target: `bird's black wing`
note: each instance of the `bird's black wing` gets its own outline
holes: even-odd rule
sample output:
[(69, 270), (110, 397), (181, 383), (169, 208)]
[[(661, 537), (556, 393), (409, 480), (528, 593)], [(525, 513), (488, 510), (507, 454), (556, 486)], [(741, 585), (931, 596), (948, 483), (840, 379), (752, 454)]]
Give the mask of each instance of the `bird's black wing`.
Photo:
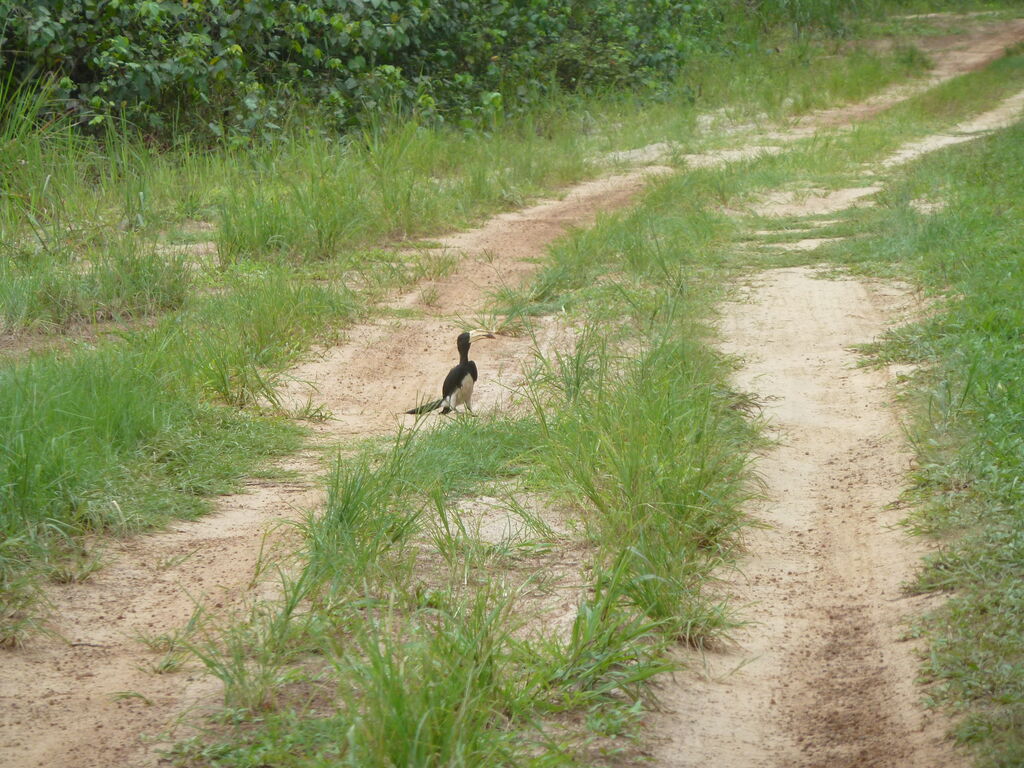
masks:
[(443, 398), (450, 398), (462, 385), (463, 381), (468, 374), (475, 380), (477, 379), (477, 371), (475, 363), (468, 361), (465, 363), (461, 363), (455, 366), (450, 370), (445, 379), (442, 386), (442, 394)]
[(430, 412), (440, 407), (448, 401), (441, 413), (447, 413), (451, 410), (452, 398), (456, 391), (461, 388), (467, 375), (471, 377), (474, 382), (478, 380), (478, 370), (474, 361), (467, 361), (451, 368), (444, 380), (442, 386), (442, 399), (429, 402), (407, 411), (406, 414), (418, 415)]

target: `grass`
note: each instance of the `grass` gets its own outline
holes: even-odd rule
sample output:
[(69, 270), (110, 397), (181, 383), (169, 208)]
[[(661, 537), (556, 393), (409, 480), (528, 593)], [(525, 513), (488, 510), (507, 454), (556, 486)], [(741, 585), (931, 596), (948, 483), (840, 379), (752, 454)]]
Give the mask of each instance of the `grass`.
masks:
[(2, 328), (10, 331), (37, 328), (47, 329), (68, 327), (73, 324), (131, 320), (180, 308), (191, 291), (193, 282), (192, 269), (182, 254), (161, 252), (154, 245), (129, 234), (114, 240), (106, 246), (75, 255), (69, 251), (43, 251), (23, 250), (0, 263), (0, 303), (3, 307)]
[(603, 560), (624, 572), (623, 588), (633, 604), (653, 621), (673, 624), (673, 634), (698, 645), (727, 625), (718, 609), (703, 596), (702, 587), (718, 564), (729, 559), (729, 549), (744, 521), (738, 509), (746, 489), (745, 457), (750, 438), (738, 418), (728, 418), (730, 398), (723, 386), (724, 366), (682, 328), (610, 369), (598, 364), (587, 371), (589, 350), (579, 346), (569, 366), (561, 362), (568, 384), (558, 389), (567, 396), (558, 409), (538, 402), (538, 414), (548, 439), (545, 458), (563, 493), (586, 502), (596, 513), (585, 518), (586, 531), (605, 553)]
[[(767, 266), (831, 262), (862, 273), (909, 280), (943, 300), (928, 318), (895, 331), (870, 351), (879, 360), (914, 364), (920, 370), (905, 387), (915, 420), (910, 438), (919, 458), (911, 497), (917, 509), (908, 521), (912, 531), (935, 538), (939, 550), (925, 561), (914, 589), (942, 593), (949, 599), (918, 628), (931, 642), (922, 664), (931, 701), (954, 714), (957, 738), (969, 747), (978, 766), (1018, 766), (1024, 758), (1024, 686), (1021, 577), (1020, 498), (1022, 403), (1016, 386), (1022, 367), (1019, 250), (1024, 235), (1019, 224), (1024, 191), (1017, 176), (1005, 171), (1021, 164), (1022, 131), (1019, 126), (986, 138), (935, 153), (887, 172), (873, 208), (845, 211), (832, 217), (839, 221), (804, 236), (847, 238), (808, 254), (735, 254), (734, 263)], [(786, 153), (717, 171), (694, 172), (691, 181), (728, 206), (755, 199), (758, 191), (786, 184), (799, 188), (859, 186), (855, 165), (887, 156), (902, 143), (986, 109), (1021, 87), (1024, 59), (1018, 47), (986, 69), (952, 81), (897, 106), (841, 137), (815, 141)], [(781, 235), (758, 238), (773, 242), (795, 238), (785, 231), (805, 221), (749, 218), (743, 224), (751, 229), (778, 228)], [(921, 200), (942, 204), (924, 212), (914, 205)]]
[[(925, 664), (934, 700), (959, 715), (958, 738), (971, 746), (980, 766), (1016, 766), (1024, 755), (1021, 674), (1020, 536), (1021, 406), (1014, 386), (1022, 362), (1018, 331), (1022, 324), (1017, 252), (1022, 237), (1015, 212), (1023, 198), (1019, 179), (1004, 170), (1020, 165), (1021, 129), (1017, 127), (990, 139), (947, 151), (890, 173), (891, 184), (878, 196), (879, 208), (839, 214), (840, 222), (814, 233), (821, 236), (859, 236), (814, 253), (773, 257), (760, 263), (803, 263), (828, 257), (862, 270), (914, 279), (933, 291), (954, 297), (946, 310), (927, 321), (902, 330), (876, 351), (880, 357), (926, 366), (910, 390), (920, 418), (913, 437), (920, 461), (915, 497), (923, 504), (910, 522), (916, 531), (939, 536), (946, 544), (923, 568), (917, 589), (950, 592), (951, 600), (924, 623), (933, 647)], [(1022, 57), (1017, 49), (985, 70), (956, 80), (896, 108), (854, 131), (850, 138), (815, 143), (791, 153), (669, 182), (663, 189), (689, 184), (696, 197), (730, 204), (736, 197), (801, 176), (826, 187), (841, 184), (850, 165), (887, 154), (905, 140), (987, 108), (1020, 86)], [(575, 267), (608, 258), (673, 279), (663, 255), (684, 250), (665, 246), (664, 232), (672, 223), (647, 228), (649, 247), (637, 251), (603, 230), (616, 224), (604, 222), (581, 238), (586, 247), (560, 249), (540, 279), (530, 290), (501, 296), (507, 309), (525, 315), (553, 306), (572, 306), (583, 283), (604, 280), (601, 270), (577, 271)], [(650, 460), (633, 464), (629, 439), (601, 439), (590, 432), (585, 438), (567, 440), (563, 475), (575, 479), (577, 493), (606, 502), (615, 495), (593, 481), (635, 480), (635, 467), (650, 468)], [(545, 374), (575, 407), (587, 386), (607, 375), (600, 356), (584, 343), (575, 356), (557, 356), (545, 366)], [(676, 215), (698, 264), (714, 263), (721, 239), (742, 236), (735, 226), (703, 211), (692, 219)], [(654, 587), (669, 586), (672, 578), (641, 579), (629, 600), (652, 616), (680, 616), (678, 604), (660, 614)], [(645, 573), (658, 572), (649, 554), (630, 549), (619, 556), (634, 559)], [(916, 200), (938, 198), (946, 206), (925, 214), (910, 205)], [(593, 445), (602, 447), (603, 472), (587, 472)], [(580, 420), (597, 433), (601, 421), (580, 408)], [(738, 254), (725, 263), (739, 266), (748, 257)], [(630, 446), (625, 461), (616, 455), (617, 446)], [(594, 288), (604, 298), (618, 285)], [(668, 551), (663, 544), (648, 550), (661, 555)], [(614, 403), (621, 412), (634, 403)]]
[[(782, 161), (761, 160), (730, 172), (692, 173), (658, 185), (634, 214), (608, 217), (557, 246), (535, 282), (522, 291), (503, 290), (493, 311), (529, 327), (529, 318), (557, 309), (586, 329), (572, 351), (539, 355), (528, 390), (533, 412), (520, 418), (481, 418), (402, 435), (387, 449), (338, 463), (325, 513), (302, 524), (308, 547), (300, 557), (305, 611), (274, 675), (256, 682), (257, 694), (228, 702), (260, 714), (235, 713), (238, 726), (181, 747), (186, 763), (252, 766), (269, 754), (296, 765), (313, 765), (324, 755), (341, 764), (429, 764), (432, 756), (445, 755), (447, 762), (548, 764), (613, 761), (622, 755), (601, 739), (635, 733), (648, 697), (647, 679), (669, 667), (663, 654), (668, 642), (714, 643), (735, 619), (706, 589), (717, 568), (730, 560), (743, 519), (736, 510), (751, 489), (745, 457), (757, 434), (741, 415), (748, 399), (724, 385), (729, 364), (708, 351), (706, 319), (721, 282), (737, 265), (726, 246), (740, 234), (736, 223), (714, 209), (716, 203), (810, 165), (820, 146)], [(508, 628), (516, 626), (518, 589), (547, 580), (542, 568), (526, 575), (506, 560), (483, 555), (454, 504), (460, 496), (508, 482), (576, 509), (591, 565), (590, 593), (582, 596), (569, 634), (521, 640)], [(473, 634), (473, 646), (459, 646), (452, 617), (475, 628), (478, 616), (501, 616), (498, 634)], [(277, 676), (282, 668), (298, 669), (307, 691), (291, 701), (271, 701), (267, 692), (288, 687)], [(443, 665), (454, 647), (475, 660), (478, 644), (487, 660), (486, 686), (473, 665), (456, 673)], [(449, 567), (440, 571), (422, 551), (428, 541)], [(293, 657), (297, 647), (312, 654), (314, 675)], [(230, 642), (218, 653), (233, 658)], [(460, 716), (472, 701), (473, 718)], [(496, 582), (514, 585), (496, 594)]]
[(182, 310), (149, 330), (126, 334), (120, 341), (0, 366), (0, 389), (6, 393), (0, 405), (0, 526), (5, 538), (0, 566), (6, 619), (1, 635), (19, 643), (30, 622), (31, 580), (63, 568), (87, 534), (119, 535), (152, 527), (170, 518), (197, 516), (209, 507), (208, 496), (224, 492), (265, 457), (297, 448), (300, 432), (286, 421), (235, 407), (274, 399), (273, 376), (326, 324), (350, 319), (360, 308), (344, 290), (298, 283), (284, 272), (272, 270), (250, 280), (241, 280), (225, 295), (193, 298)]
[[(253, 411), (277, 403), (277, 375), (316, 335), (349, 322), (384, 291), (450, 270), (451, 257), (364, 250), (345, 253), (340, 249), (397, 232), (378, 206), (402, 218), (401, 226), (436, 227), (447, 216), (477, 216), (520, 184), (529, 192), (578, 174), (581, 157), (571, 130), (561, 130), (555, 143), (528, 133), (516, 160), (497, 176), (481, 170), (491, 165), (486, 139), (379, 127), (352, 156), (317, 139), (296, 142), (287, 152), (270, 149), (247, 156), (213, 155), (184, 147), (180, 158), (158, 154), (126, 135), (100, 145), (81, 138), (59, 123), (44, 131), (29, 128), (46, 94), (15, 94), (4, 122), (9, 146), (21, 153), (6, 176), (0, 222), (8, 249), (0, 263), (2, 322), (7, 329), (66, 328), (75, 323), (156, 318), (95, 349), (83, 343), (67, 353), (4, 366), (0, 378), (5, 393), (4, 450), (0, 463), (5, 549), (0, 567), (5, 605), (2, 638), (19, 643), (38, 622), (29, 609), (39, 595), (35, 580), (55, 570), (85, 533), (121, 534), (159, 524), (172, 508), (189, 517), (209, 507), (202, 497), (225, 490), (260, 457), (296, 446), (295, 428)], [(221, 199), (220, 269), (193, 263), (158, 246), (161, 228), (215, 208)], [(409, 194), (408, 201), (433, 206), (414, 215), (394, 210), (389, 183), (398, 165), (418, 182), (453, 165), (459, 188), (448, 197)], [(376, 184), (381, 192), (356, 229), (332, 222), (354, 204), (366, 203), (365, 187)], [(252, 209), (250, 224), (272, 229), (247, 240), (243, 211)], [(290, 201), (280, 217), (261, 205), (265, 199)], [(171, 206), (188, 187), (186, 209)], [(281, 169), (297, 165), (294, 182)]]
[[(301, 557), (301, 576), (283, 583), (281, 604), (256, 611), (245, 624), (232, 625), (196, 650), (206, 666), (226, 683), (226, 702), (247, 726), (231, 740), (197, 740), (178, 746), (179, 754), (191, 764), (262, 765), (269, 757), (289, 765), (318, 765), (324, 758), (341, 765), (484, 765), (521, 763), (550, 741), (535, 721), (585, 702), (612, 701), (615, 692), (664, 667), (652, 659), (641, 624), (612, 613), (614, 598), (605, 598), (598, 616), (587, 609), (568, 646), (524, 644), (515, 634), (522, 621), (511, 609), (521, 589), (477, 575), (471, 591), (452, 583), (427, 590), (407, 564), (436, 488), (442, 494), (469, 487), (466, 478), (446, 474), (424, 479), (412, 474), (442, 451), (450, 458), (459, 442), (443, 429), (420, 435), (402, 435), (389, 446), (338, 463), (324, 515), (310, 516), (302, 526), (307, 546)], [(566, 748), (558, 747), (541, 764), (569, 763)], [(492, 441), (504, 434), (500, 423), (480, 427), (473, 423), (474, 432), (490, 432)], [(462, 448), (470, 468), (477, 454)]]
[[(828, 42), (806, 37), (769, 55), (751, 43), (726, 53), (698, 57), (661, 104), (616, 97), (582, 103), (566, 95), (522, 118), (500, 122), (485, 132), (468, 133), (423, 127), (413, 122), (383, 117), (352, 136), (332, 137), (299, 125), (285, 142), (247, 150), (198, 148), (185, 137), (171, 150), (152, 147), (128, 128), (114, 129), (101, 141), (87, 140), (59, 118), (40, 127), (40, 116), (48, 105), (47, 91), (14, 91), (9, 82), (0, 91), (0, 135), (7, 150), (0, 199), (0, 240), (6, 248), (0, 322), (11, 331), (111, 318), (132, 319), (177, 308), (186, 293), (218, 282), (210, 264), (191, 265), (162, 246), (199, 222), (211, 226), (220, 267), (253, 261), (303, 264), (337, 258), (347, 250), (464, 226), (489, 212), (518, 205), (542, 192), (598, 173), (595, 154), (676, 136), (695, 138), (697, 110), (756, 101), (756, 110), (781, 118), (866, 93), (919, 70), (921, 64), (900, 56), (829, 55)], [(599, 129), (608, 123), (618, 126), (613, 133)]]
[[(137, 318), (179, 308), (185, 295), (219, 285), (218, 267), (250, 269), (253, 263), (307, 264), (344, 258), (348, 251), (463, 225), (497, 209), (517, 205), (535, 194), (599, 172), (584, 160), (591, 149), (579, 127), (580, 113), (554, 109), (483, 135), (426, 129), (414, 123), (382, 119), (362, 134), (334, 139), (297, 129), (290, 142), (243, 151), (200, 149), (185, 141), (171, 152), (153, 148), (127, 129), (98, 141), (82, 137), (70, 124), (58, 121), (40, 126), (48, 93), (9, 92), (10, 85), (0, 91), (0, 137), (6, 150), (0, 192), (0, 278), (0, 327), (16, 332), (33, 327), (64, 327), (74, 322)], [(195, 240), (196, 223), (204, 224), (216, 246), (216, 260), (191, 264), (165, 241)]]
[[(280, 599), (254, 605), (245, 621), (218, 627), (205, 623), (176, 638), (157, 671), (173, 674), (184, 646), (225, 684), (224, 722), (215, 732), (178, 747), (179, 760), (198, 765), (613, 764), (622, 757), (610, 737), (634, 734), (649, 699), (648, 680), (670, 667), (663, 652), (672, 642), (714, 643), (734, 619), (706, 588), (717, 567), (730, 560), (743, 519), (737, 507), (751, 491), (746, 457), (757, 431), (741, 417), (745, 398), (725, 385), (729, 362), (708, 351), (706, 321), (724, 278), (738, 266), (726, 247), (741, 231), (717, 206), (816, 167), (817, 178), (839, 184), (849, 165), (998, 98), (1019, 75), (1009, 61), (943, 93), (958, 106), (924, 97), (886, 123), (724, 171), (693, 172), (660, 184), (631, 215), (606, 217), (558, 246), (532, 286), (500, 294), (493, 312), (528, 330), (530, 317), (558, 310), (583, 331), (572, 351), (538, 352), (525, 414), (461, 420), (407, 433), (336, 462), (326, 508), (298, 525), (305, 543), (293, 561), (279, 563)], [(59, 124), (26, 130), (38, 93), (0, 100), (16, 107), (2, 120), (14, 162), (5, 176), (0, 217), (10, 289), (3, 303), (7, 328), (153, 316), (153, 328), (126, 333), (118, 342), (3, 366), (0, 474), (6, 536), (0, 549), (4, 642), (20, 643), (38, 620), (41, 575), (75, 578), (93, 568), (81, 536), (144, 529), (174, 514), (195, 515), (263, 456), (295, 447), (298, 430), (274, 415), (277, 376), (311, 339), (349, 321), (386, 290), (450, 268), (450, 263), (372, 246), (460, 225), (597, 170), (584, 159), (596, 149), (623, 148), (672, 135), (697, 148), (715, 142), (699, 133), (696, 108), (726, 108), (727, 123), (766, 113), (780, 119), (866, 93), (922, 69), (922, 59), (908, 48), (889, 58), (842, 52), (803, 36), (778, 51), (745, 50), (699, 59), (662, 106), (615, 101), (585, 110), (553, 108), (474, 136), (386, 120), (344, 140), (297, 134), (286, 144), (239, 153), (183, 146), (162, 153), (125, 134), (102, 144), (82, 139)], [(588, 579), (567, 636), (523, 636), (523, 594), (557, 579), (543, 564), (544, 548), (484, 546), (458, 513), (459, 500), (509, 486), (509, 510), (522, 509), (521, 492), (535, 494), (575, 512)], [(189, 240), (192, 219), (216, 223), (216, 264), (191, 264), (156, 247), (168, 239)], [(538, 537), (554, 535), (543, 516), (532, 512)], [(943, 401), (966, 403), (975, 379)], [(595, 131), (595, 125), (619, 119), (617, 131)]]

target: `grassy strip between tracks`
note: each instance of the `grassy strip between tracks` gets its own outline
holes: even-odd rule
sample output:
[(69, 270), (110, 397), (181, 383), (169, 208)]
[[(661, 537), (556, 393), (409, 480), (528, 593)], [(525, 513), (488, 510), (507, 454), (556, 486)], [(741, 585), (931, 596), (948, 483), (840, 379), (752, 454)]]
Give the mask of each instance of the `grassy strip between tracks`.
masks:
[[(672, 667), (665, 649), (680, 641), (698, 645), (716, 641), (730, 627), (730, 613), (709, 588), (715, 568), (730, 561), (743, 520), (738, 506), (751, 490), (746, 461), (757, 432), (745, 415), (749, 401), (724, 383), (730, 364), (710, 350), (706, 325), (722, 273), (705, 264), (727, 230), (679, 186), (664, 185), (629, 215), (610, 217), (559, 244), (533, 286), (496, 297), (495, 311), (530, 325), (555, 305), (566, 310), (559, 318), (575, 330), (575, 344), (560, 352), (537, 351), (531, 373), (510, 410), (423, 425), (335, 464), (326, 507), (299, 525), (305, 543), (293, 561), (281, 562), (281, 600), (254, 605), (249, 620), (226, 627), (199, 619), (177, 649), (190, 649), (224, 682), (227, 708), (211, 732), (176, 748), (183, 765), (617, 765), (640, 754), (632, 738), (652, 697), (648, 679)], [(484, 498), (492, 516), (509, 520), (498, 537), (481, 534), (476, 504)], [(561, 626), (551, 613), (551, 602), (570, 608)]]

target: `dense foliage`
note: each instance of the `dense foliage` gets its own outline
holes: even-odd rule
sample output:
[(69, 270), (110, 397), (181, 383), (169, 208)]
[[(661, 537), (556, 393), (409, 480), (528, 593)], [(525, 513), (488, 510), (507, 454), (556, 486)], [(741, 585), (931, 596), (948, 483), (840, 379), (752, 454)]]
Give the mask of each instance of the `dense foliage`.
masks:
[(0, 66), (20, 82), (52, 77), (57, 94), (83, 122), (100, 122), (105, 115), (122, 115), (150, 131), (164, 131), (172, 121), (187, 127), (200, 126), (216, 134), (273, 132), (284, 118), (286, 106), (315, 104), (329, 121), (345, 126), (382, 106), (410, 108), (431, 120), (474, 121), (527, 105), (556, 87), (570, 91), (605, 86), (633, 86), (672, 76), (697, 41), (706, 38), (716, 25), (713, 0), (487, 0), (483, 2), (441, 0), (111, 0), (0, 0), (6, 22), (0, 29)]

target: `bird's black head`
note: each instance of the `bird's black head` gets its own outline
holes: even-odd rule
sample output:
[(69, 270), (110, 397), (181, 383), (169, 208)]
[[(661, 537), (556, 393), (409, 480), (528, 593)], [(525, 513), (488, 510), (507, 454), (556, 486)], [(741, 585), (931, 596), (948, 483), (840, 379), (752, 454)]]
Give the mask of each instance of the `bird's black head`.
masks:
[(480, 339), (487, 338), (495, 338), (494, 334), (485, 330), (474, 330), (472, 331), (464, 332), (459, 335), (457, 339), (457, 347), (460, 352), (467, 351), (472, 343)]

